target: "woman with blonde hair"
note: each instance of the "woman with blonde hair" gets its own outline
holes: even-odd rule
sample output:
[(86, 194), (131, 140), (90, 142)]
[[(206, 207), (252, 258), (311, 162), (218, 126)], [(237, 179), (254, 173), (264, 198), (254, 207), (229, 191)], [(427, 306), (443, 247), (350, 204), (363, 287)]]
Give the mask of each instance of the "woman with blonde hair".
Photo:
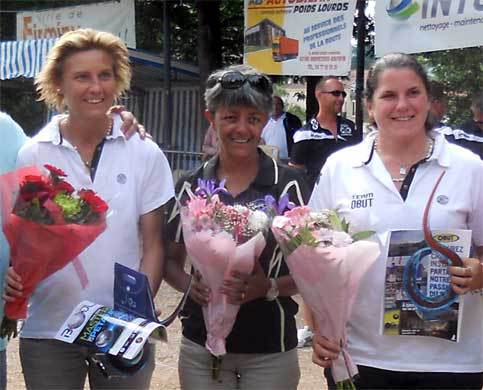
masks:
[[(28, 314), (20, 339), (20, 356), (27, 389), (83, 388), (87, 373), (91, 388), (148, 388), (154, 367), (154, 351), (151, 346), (146, 364), (132, 376), (106, 379), (92, 361), (90, 351), (83, 347), (54, 340), (55, 335), (65, 319), (80, 301), (86, 300), (113, 307), (114, 262), (118, 262), (146, 273), (154, 296), (161, 283), (164, 255), (161, 231), (163, 206), (173, 195), (172, 177), (166, 158), (157, 145), (150, 141), (143, 141), (136, 135), (128, 143), (120, 130), (120, 117), (116, 115), (111, 119), (106, 113), (116, 99), (130, 87), (131, 73), (127, 48), (121, 40), (112, 34), (88, 29), (81, 29), (64, 34), (50, 51), (46, 64), (35, 81), (42, 101), (66, 113), (56, 117), (19, 151), (18, 165), (35, 165), (39, 167), (50, 164), (62, 169), (74, 187), (92, 189), (108, 202), (109, 208), (106, 230), (87, 248), (78, 257), (87, 274), (88, 284), (83, 288), (73, 266), (69, 265), (42, 281), (31, 296)], [(21, 282), (11, 268), (7, 277), (7, 299), (13, 299), (21, 293)]]

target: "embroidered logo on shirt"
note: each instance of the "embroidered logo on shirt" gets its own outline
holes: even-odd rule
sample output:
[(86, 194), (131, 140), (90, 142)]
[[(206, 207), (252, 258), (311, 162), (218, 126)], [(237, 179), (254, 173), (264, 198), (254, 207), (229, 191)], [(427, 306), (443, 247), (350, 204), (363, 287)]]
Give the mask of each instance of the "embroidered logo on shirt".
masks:
[(372, 193), (368, 193), (364, 194), (356, 194), (352, 195), (351, 208), (352, 209), (356, 209), (372, 207), (374, 198), (374, 194)]
[(439, 195), (436, 199), (438, 203), (444, 205), (448, 204), (449, 200), (449, 198), (445, 195)]
[(125, 184), (127, 182), (127, 178), (125, 174), (121, 173), (119, 174), (118, 174), (116, 179), (119, 184)]
[(311, 119), (310, 123), (313, 130), (318, 130), (319, 126), (319, 125), (318, 121), (314, 118), (312, 119)]
[(340, 129), (340, 134), (345, 136), (352, 135), (352, 128), (346, 124), (341, 124)]

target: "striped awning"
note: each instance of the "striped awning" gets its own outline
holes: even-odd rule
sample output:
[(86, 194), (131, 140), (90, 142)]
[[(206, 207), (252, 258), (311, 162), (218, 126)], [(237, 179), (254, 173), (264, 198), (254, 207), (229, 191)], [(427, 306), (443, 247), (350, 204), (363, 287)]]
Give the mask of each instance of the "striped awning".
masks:
[(40, 71), (48, 52), (56, 42), (57, 38), (46, 39), (19, 41), (6, 41), (0, 42), (0, 79), (5, 80), (23, 76), (29, 78), (35, 77)]

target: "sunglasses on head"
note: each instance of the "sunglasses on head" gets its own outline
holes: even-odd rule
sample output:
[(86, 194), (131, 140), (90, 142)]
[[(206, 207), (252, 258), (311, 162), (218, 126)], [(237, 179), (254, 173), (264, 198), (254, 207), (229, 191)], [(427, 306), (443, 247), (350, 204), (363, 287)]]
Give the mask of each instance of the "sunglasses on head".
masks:
[(260, 91), (264, 92), (269, 89), (270, 83), (266, 76), (254, 74), (250, 75), (245, 75), (238, 71), (228, 71), (221, 76), (217, 79), (212, 79), (208, 84), (209, 89), (219, 83), (223, 89), (237, 89), (243, 86), (247, 81), (250, 86)]
[(342, 96), (344, 99), (347, 95), (348, 94), (344, 91), (336, 90), (332, 90), (334, 91), (319, 91), (322, 93), (330, 94), (334, 96), (334, 97), (338, 97)]

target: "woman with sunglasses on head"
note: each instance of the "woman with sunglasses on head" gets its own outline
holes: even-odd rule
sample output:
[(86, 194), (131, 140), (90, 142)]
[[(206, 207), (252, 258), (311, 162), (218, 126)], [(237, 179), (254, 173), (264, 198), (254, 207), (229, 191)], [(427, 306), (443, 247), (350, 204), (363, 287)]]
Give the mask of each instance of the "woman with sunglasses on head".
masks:
[[(182, 314), (183, 336), (180, 349), (179, 374), (182, 389), (296, 389), (300, 374), (296, 349), (297, 341), (295, 317), (298, 308), (291, 296), (297, 293), (296, 287), (272, 235), (269, 233), (266, 247), (256, 263), (253, 274), (235, 274), (226, 279), (222, 291), (231, 303), (241, 305), (235, 324), (226, 341), (227, 354), (222, 357), (218, 380), (212, 377), (213, 357), (205, 347), (206, 331), (201, 308), (210, 300), (210, 291), (196, 272), (190, 297)], [(219, 142), (218, 153), (200, 167), (179, 180), (176, 187), (177, 193), (188, 183), (194, 191), (198, 178), (214, 179), (217, 183), (225, 179), (228, 193), (220, 193), (220, 200), (226, 204), (246, 204), (264, 199), (265, 195), (271, 195), (277, 200), (287, 188), (291, 202), (299, 204), (304, 202), (307, 191), (301, 175), (293, 169), (281, 165), (263, 153), (258, 147), (262, 131), (272, 109), (272, 84), (268, 78), (251, 67), (240, 65), (217, 71), (209, 76), (205, 93), (206, 117), (218, 134)], [(186, 251), (181, 237), (176, 237), (180, 227), (179, 211), (174, 201), (168, 216), (168, 235), (171, 240), (167, 245), (166, 280), (179, 291), (185, 290), (189, 282), (189, 274), (184, 271)], [(181, 204), (187, 199), (182, 197)]]
[[(29, 311), (20, 337), (20, 356), (27, 389), (82, 389), (87, 375), (91, 388), (119, 388), (148, 389), (154, 367), (154, 348), (148, 345), (144, 365), (133, 375), (107, 378), (94, 361), (92, 351), (83, 346), (56, 341), (55, 336), (70, 313), (81, 301), (86, 300), (109, 307), (113, 306), (114, 266), (115, 261), (146, 274), (154, 296), (161, 282), (164, 256), (162, 241), (162, 207), (174, 194), (171, 171), (164, 155), (157, 145), (149, 140), (142, 141), (137, 134), (128, 141), (120, 130), (121, 122), (119, 115), (108, 116), (107, 112), (117, 98), (130, 87), (131, 75), (127, 48), (120, 38), (108, 33), (85, 28), (65, 33), (49, 52), (45, 65), (35, 81), (41, 100), (65, 113), (55, 118), (20, 149), (17, 162), (19, 166), (34, 165), (41, 168), (47, 163), (63, 170), (75, 189), (92, 189), (109, 204), (105, 231), (77, 257), (85, 272), (84, 278), (71, 263), (49, 276), (38, 285), (29, 300)], [(21, 281), (10, 270), (7, 279), (6, 300), (14, 300), (16, 295), (21, 295)]]
[[(474, 154), (445, 140), (444, 136), (432, 130), (428, 116), (430, 111), (429, 80), (422, 66), (411, 56), (404, 54), (389, 54), (376, 61), (368, 76), (366, 89), (368, 110), (375, 123), (377, 130), (368, 135), (362, 143), (333, 154), (322, 169), (320, 179), (313, 192), (309, 205), (316, 210), (327, 208), (336, 210), (359, 230), (374, 230), (383, 244), (387, 241), (388, 232), (398, 230), (422, 230), (424, 209), (438, 180), (442, 177), (436, 189), (429, 215), (429, 225), (433, 231), (437, 229), (467, 229), (472, 231), (475, 258), (463, 258), (463, 266), (450, 266), (451, 290), (460, 295), (462, 314), (459, 342), (429, 336), (389, 336), (380, 334), (384, 296), (387, 250), (383, 249), (380, 257), (362, 281), (348, 325), (349, 352), (359, 369), (359, 376), (355, 382), (357, 388), (381, 388), (481, 389), (483, 365), (483, 295), (475, 291), (482, 288), (483, 232), (483, 162)], [(329, 369), (339, 352), (337, 344), (322, 337), (315, 337), (313, 359), (316, 364)], [(330, 371), (326, 370), (329, 388), (335, 388)], [(421, 311), (425, 302), (415, 301)], [(411, 297), (410, 289), (404, 293)]]

